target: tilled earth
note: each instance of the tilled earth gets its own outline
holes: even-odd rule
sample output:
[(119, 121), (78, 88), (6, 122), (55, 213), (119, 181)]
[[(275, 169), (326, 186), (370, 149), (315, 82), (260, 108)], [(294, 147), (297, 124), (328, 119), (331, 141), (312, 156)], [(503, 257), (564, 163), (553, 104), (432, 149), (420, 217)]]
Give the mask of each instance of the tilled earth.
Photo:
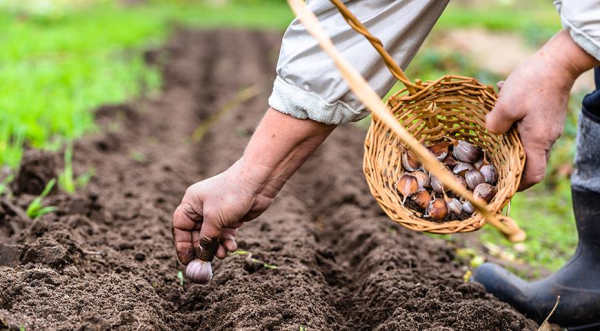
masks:
[[(122, 105), (106, 105), (95, 112), (101, 132), (74, 143), (74, 166), (77, 174), (93, 168), (96, 174), (87, 186), (72, 196), (54, 191), (44, 202), (59, 209), (33, 222), (22, 212), (44, 185), (62, 166), (62, 156), (28, 150), (14, 187), (15, 198), (0, 200), (0, 329), (55, 330), (233, 330), (535, 330), (537, 325), (486, 293), (480, 285), (463, 282), (466, 269), (450, 243), (400, 228), (384, 216), (370, 194), (361, 171), (364, 131), (352, 125), (340, 127), (286, 186), (268, 212), (240, 229), (238, 245), (248, 254), (233, 255), (214, 264), (214, 280), (208, 285), (182, 284), (177, 274), (185, 268), (177, 262), (171, 242), (170, 223), (172, 213), (188, 185), (227, 169), (240, 155), (266, 109), (281, 35), (261, 32), (217, 30), (213, 31), (179, 31), (163, 49), (147, 53), (147, 60), (163, 68), (164, 90), (158, 98), (146, 98)], [(241, 102), (248, 88), (263, 91), (256, 96)], [(192, 139), (194, 130), (201, 141)]]

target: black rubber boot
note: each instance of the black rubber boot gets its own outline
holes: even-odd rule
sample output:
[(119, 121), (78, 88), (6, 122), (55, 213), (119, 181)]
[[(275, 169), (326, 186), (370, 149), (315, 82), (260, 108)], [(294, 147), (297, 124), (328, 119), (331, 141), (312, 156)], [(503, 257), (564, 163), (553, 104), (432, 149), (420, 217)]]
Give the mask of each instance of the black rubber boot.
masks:
[(552, 276), (536, 282), (526, 282), (499, 266), (491, 263), (486, 263), (474, 271), (473, 280), (482, 284), (488, 292), (494, 295), (501, 300), (510, 304), (519, 311), (528, 317), (541, 323), (548, 315), (555, 304), (557, 296), (561, 295), (561, 302), (549, 321), (569, 330), (600, 330), (600, 194), (594, 192), (573, 188), (573, 202), (579, 237), (579, 244), (573, 258), (561, 269)]

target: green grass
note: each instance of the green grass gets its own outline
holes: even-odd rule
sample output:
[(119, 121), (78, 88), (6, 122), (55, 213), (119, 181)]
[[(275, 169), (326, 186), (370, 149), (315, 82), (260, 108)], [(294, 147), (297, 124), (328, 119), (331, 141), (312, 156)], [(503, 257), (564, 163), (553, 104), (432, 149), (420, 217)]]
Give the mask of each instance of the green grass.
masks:
[(558, 31), (561, 27), (560, 19), (557, 12), (549, 1), (547, 4), (534, 7), (535, 8), (519, 8), (513, 5), (509, 6), (501, 6), (495, 5), (491, 7), (466, 7), (449, 5), (438, 21), (437, 27), (441, 29), (464, 28), (479, 27), (494, 31), (519, 31), (523, 32), (534, 28), (537, 29)]
[(220, 26), (283, 29), (293, 17), (284, 3), (275, 2), (264, 5), (254, 2), (246, 2), (216, 8), (197, 1), (126, 8), (114, 6), (110, 3), (97, 5), (90, 8), (69, 11), (51, 12), (44, 15), (34, 14), (22, 9), (0, 9), (0, 94), (0, 164), (6, 164), (13, 168), (18, 165), (24, 143), (36, 148), (56, 150), (68, 140), (78, 137), (94, 128), (92, 109), (102, 104), (122, 102), (134, 98), (144, 92), (155, 91), (161, 85), (158, 71), (143, 64), (142, 50), (162, 44), (176, 24), (210, 27)]

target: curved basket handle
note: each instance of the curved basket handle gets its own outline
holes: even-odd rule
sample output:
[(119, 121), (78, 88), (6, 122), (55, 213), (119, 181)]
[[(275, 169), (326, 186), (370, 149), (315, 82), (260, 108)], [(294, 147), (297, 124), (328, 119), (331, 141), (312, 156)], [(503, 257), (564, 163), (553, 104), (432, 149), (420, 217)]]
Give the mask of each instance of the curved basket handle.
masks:
[(404, 84), (410, 95), (415, 94), (417, 86), (413, 84), (400, 67), (394, 60), (390, 54), (386, 51), (380, 39), (372, 35), (368, 30), (349, 10), (341, 0), (329, 0), (335, 5), (351, 28), (366, 37), (371, 44), (380, 55), (393, 76)]
[(486, 220), (500, 231), (510, 240), (525, 240), (525, 233), (512, 221), (506, 225), (499, 220), (496, 215), (488, 210), (486, 202), (475, 199), (472, 193), (457, 183), (452, 173), (439, 161), (397, 121), (395, 117), (387, 108), (378, 95), (369, 85), (366, 81), (337, 50), (314, 14), (310, 11), (302, 0), (287, 0), (290, 6), (311, 35), (317, 40), (322, 48), (333, 60), (347, 83), (355, 94), (367, 107), (373, 113), (414, 152), (428, 171), (433, 174), (447, 187), (457, 194), (462, 196), (467, 200), (484, 216)]
[(514, 242), (521, 242), (526, 239), (526, 235), (524, 231), (520, 229), (517, 223), (511, 218), (505, 215), (497, 214), (496, 216), (500, 222), (506, 226), (507, 228), (511, 230), (511, 234), (505, 234), (505, 236), (509, 241)]

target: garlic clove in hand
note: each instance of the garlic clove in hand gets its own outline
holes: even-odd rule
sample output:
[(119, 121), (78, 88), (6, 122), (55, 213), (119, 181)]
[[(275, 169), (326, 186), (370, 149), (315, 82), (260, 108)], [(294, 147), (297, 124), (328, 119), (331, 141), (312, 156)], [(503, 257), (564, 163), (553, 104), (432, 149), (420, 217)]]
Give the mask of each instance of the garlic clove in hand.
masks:
[(212, 267), (210, 262), (203, 261), (199, 259), (195, 259), (188, 264), (186, 270), (186, 277), (195, 283), (202, 284), (206, 284), (211, 280), (212, 276)]

